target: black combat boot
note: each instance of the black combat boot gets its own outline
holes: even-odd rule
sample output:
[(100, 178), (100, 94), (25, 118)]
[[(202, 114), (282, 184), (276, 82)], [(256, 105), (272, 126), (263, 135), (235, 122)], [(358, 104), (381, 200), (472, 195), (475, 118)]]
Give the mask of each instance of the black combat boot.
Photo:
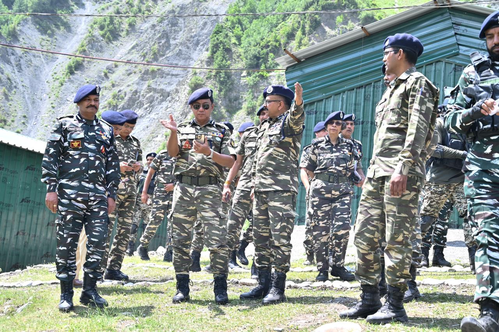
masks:
[(477, 248), (477, 246), (475, 245), (471, 247), (468, 247), (469, 259), (470, 264), (470, 268), (473, 274), (475, 274), (475, 256)]
[(141, 245), (138, 248), (138, 254), (141, 260), (149, 261), (150, 259), (149, 255), (148, 254), (148, 248)]
[(251, 279), (258, 279), (258, 271), (256, 267), (256, 265), (254, 259), (253, 260), (251, 268)]
[(132, 240), (130, 240), (127, 247), (126, 254), (129, 256), (133, 256), (135, 245), (134, 241)]
[(331, 275), (339, 278), (344, 281), (353, 281), (355, 280), (355, 276), (347, 270), (346, 269), (344, 266), (338, 267), (340, 266), (333, 265), (331, 268)]
[(438, 266), (451, 267), (452, 265), (451, 263), (446, 260), (444, 256), (443, 251), (444, 248), (440, 246), (434, 246), (433, 251), (434, 249), (434, 253), (432, 262), (432, 266)]
[(499, 331), (499, 304), (493, 300), (487, 299), (483, 299), (479, 302), (480, 308), (480, 315), (478, 319), (471, 317), (464, 317), (461, 322), (461, 332), (495, 332)]
[(240, 268), (242, 267), (237, 264), (236, 256), (237, 252), (238, 251), (234, 250), (230, 252), (229, 261), (229, 268), (232, 269), (236, 268)]
[(388, 298), (384, 305), (375, 313), (371, 315), (367, 316), (366, 321), (373, 324), (385, 324), (393, 322), (391, 321), (407, 322), (408, 318), (405, 310), (403, 306), (404, 292), (399, 288), (388, 285)]
[(266, 305), (269, 304), (274, 304), (279, 303), (285, 301), (286, 298), (284, 293), (285, 289), (286, 273), (282, 272), (274, 272), (272, 275), (272, 286), (267, 295), (263, 299), (262, 304)]
[(307, 257), (305, 263), (304, 261), (304, 265), (313, 265), (315, 264), (314, 259), (314, 253), (307, 253)]
[(429, 265), (429, 253), (430, 247), (422, 246), (421, 250), (422, 252), (421, 267), (428, 267)]
[(258, 269), (258, 285), (249, 292), (240, 294), (240, 300), (255, 299), (260, 299), (264, 297), (269, 291), (271, 278), (271, 273), (270, 269)]
[(324, 282), (328, 280), (328, 270), (324, 270), (326, 271), (319, 271), (319, 273), (316, 278), (316, 281), (320, 282)]
[(190, 300), (189, 293), (190, 292), (189, 285), (189, 275), (185, 274), (177, 274), (176, 277), (177, 282), (176, 286), (177, 290), (176, 295), (172, 298), (172, 302), (175, 303), (179, 303), (183, 302), (188, 301)]
[(62, 281), (61, 279), (60, 283), (61, 289), (60, 302), (58, 306), (59, 310), (62, 312), (69, 312), (69, 311), (74, 309), (73, 302), (73, 297), (74, 293), (73, 288), (73, 281)]
[(201, 271), (200, 262), (200, 257), (201, 253), (198, 251), (192, 251), (191, 254), (192, 263), (189, 270), (193, 272), (199, 272)]
[(360, 317), (364, 318), (377, 312), (382, 306), (378, 289), (378, 286), (366, 285), (361, 285), (362, 292), (360, 296), (361, 300), (352, 308), (339, 314), (339, 317), (343, 319), (348, 318), (352, 319), (356, 319)]
[(228, 303), (229, 301), (227, 293), (227, 275), (225, 274), (214, 275), (214, 289), (215, 299), (216, 303), (220, 305), (224, 305)]
[(421, 295), (417, 287), (416, 279), (417, 271), (415, 265), (411, 264), (410, 271), (412, 278), (411, 280), (407, 281), (408, 288), (405, 293), (404, 296), (403, 302), (406, 303), (410, 302), (421, 297)]
[(122, 271), (118, 270), (107, 269), (105, 275), (104, 274), (104, 279), (111, 280), (124, 281), (128, 281), (129, 279), (129, 277), (125, 274)]
[(237, 259), (239, 259), (240, 263), (244, 265), (248, 265), (249, 263), (249, 262), (245, 254), (245, 250), (249, 243), (245, 240), (241, 240), (239, 246), (239, 248), (237, 252)]
[(172, 262), (173, 260), (173, 250), (171, 246), (168, 246), (166, 251), (165, 252), (163, 259), (163, 261), (168, 262)]
[(94, 307), (105, 308), (103, 307), (108, 306), (108, 302), (98, 294), (96, 287), (97, 278), (91, 278), (90, 275), (85, 273), (83, 281), (83, 288), (80, 299), (80, 303)]

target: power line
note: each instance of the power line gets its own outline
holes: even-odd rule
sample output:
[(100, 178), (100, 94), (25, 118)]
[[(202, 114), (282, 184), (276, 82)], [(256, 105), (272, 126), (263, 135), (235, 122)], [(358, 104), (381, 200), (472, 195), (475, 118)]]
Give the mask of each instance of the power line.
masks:
[(0, 46), (11, 48), (19, 49), (27, 51), (37, 52), (55, 55), (59, 55), (84, 59), (91, 60), (112, 62), (117, 63), (121, 63), (146, 66), (157, 67), (165, 67), (175, 69), (201, 70), (220, 71), (241, 71), (262, 72), (266, 72), (285, 71), (285, 69), (278, 68), (264, 69), (235, 68), (219, 68), (201, 67), (189, 66), (173, 65), (157, 63), (142, 62), (107, 58), (90, 56), (68, 53), (47, 50), (23, 46), (3, 43), (0, 43)]
[(6, 12), (0, 13), (0, 16), (12, 16), (16, 15), (27, 16), (46, 16), (81, 17), (107, 17), (130, 18), (178, 18), (201, 17), (226, 17), (249, 16), (266, 16), (289, 15), (322, 14), (343, 14), (370, 11), (395, 10), (417, 8), (427, 8), (431, 7), (448, 8), (464, 6), (472, 4), (476, 4), (480, 5), (485, 4), (494, 4), (499, 3), (499, 0), (491, 0), (487, 1), (480, 1), (461, 3), (433, 4), (399, 6), (372, 8), (366, 8), (339, 10), (322, 10), (300, 11), (281, 12), (237, 13), (221, 13), (209, 14), (205, 13), (199, 14), (88, 14), (66, 13), (47, 13), (35, 12), (31, 13), (25, 12)]

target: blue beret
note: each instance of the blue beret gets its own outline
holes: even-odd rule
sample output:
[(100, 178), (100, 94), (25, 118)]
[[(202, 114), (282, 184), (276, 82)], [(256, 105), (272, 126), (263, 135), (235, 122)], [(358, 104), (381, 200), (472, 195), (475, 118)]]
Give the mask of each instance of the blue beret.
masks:
[(135, 124), (137, 120), (138, 116), (139, 115), (135, 112), (131, 110), (124, 110), (120, 112), (126, 119), (125, 123), (126, 122), (131, 124)]
[(271, 85), (264, 89), (263, 93), (263, 97), (266, 98), (268, 94), (269, 95), (279, 95), (289, 99), (290, 103), (294, 98), (294, 92), (288, 88), (284, 86), (280, 85)]
[(254, 126), (254, 123), (252, 122), (246, 122), (242, 123), (238, 129), (238, 132), (241, 133), (243, 132), (250, 127)]
[(110, 110), (106, 110), (108, 111), (103, 112), (101, 116), (101, 118), (107, 122), (112, 125), (122, 125), (126, 122), (126, 118), (120, 113), (116, 111)]
[(84, 98), (89, 95), (99, 95), (101, 90), (100, 86), (96, 85), (85, 85), (79, 89), (76, 94), (74, 98), (74, 103), (78, 103), (79, 102)]
[(399, 48), (412, 52), (419, 57), (423, 52), (424, 48), (423, 45), (418, 38), (406, 33), (399, 33), (392, 36), (390, 36), (385, 39), (383, 46), (384, 49), (388, 47), (395, 47)]
[(147, 158), (151, 156), (154, 158), (158, 155), (154, 152), (151, 152), (147, 154), (146, 157)]
[(230, 131), (233, 132), (234, 128), (234, 127), (231, 123), (226, 121), (227, 122), (223, 122), (224, 125), (227, 126)]
[(356, 118), (354, 114), (346, 114), (345, 116), (344, 114), (343, 121), (355, 121)]
[(257, 116), (258, 116), (260, 115), (262, 111), (267, 110), (267, 107), (264, 105), (260, 106), (260, 107), (257, 112)]
[(190, 105), (196, 101), (200, 99), (210, 99), (213, 104), (213, 92), (211, 89), (207, 88), (201, 88), (196, 90), (191, 94), (191, 95), (188, 100), (188, 104)]
[(483, 22), (479, 33), (479, 38), (483, 39), (484, 37), (485, 39), (485, 33), (488, 29), (499, 26), (499, 11), (496, 11), (488, 16)]
[(325, 130), (325, 122), (323, 121), (319, 121), (321, 122), (318, 122), (315, 126), (313, 130), (314, 133), (321, 132), (319, 131)]
[(341, 111), (335, 111), (337, 112), (332, 112), (326, 119), (324, 122), (325, 126), (327, 126), (328, 122), (332, 121), (333, 120), (343, 120), (344, 116), (344, 113)]

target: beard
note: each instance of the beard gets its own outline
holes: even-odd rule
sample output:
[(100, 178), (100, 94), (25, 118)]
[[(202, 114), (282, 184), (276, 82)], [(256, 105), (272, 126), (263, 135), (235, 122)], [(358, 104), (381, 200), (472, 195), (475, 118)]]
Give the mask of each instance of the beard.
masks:
[[(487, 50), (491, 59), (491, 60), (495, 61), (499, 61), (499, 54), (492, 51), (494, 50), (487, 48)], [(495, 49), (499, 49), (499, 45), (495, 45), (491, 48)]]

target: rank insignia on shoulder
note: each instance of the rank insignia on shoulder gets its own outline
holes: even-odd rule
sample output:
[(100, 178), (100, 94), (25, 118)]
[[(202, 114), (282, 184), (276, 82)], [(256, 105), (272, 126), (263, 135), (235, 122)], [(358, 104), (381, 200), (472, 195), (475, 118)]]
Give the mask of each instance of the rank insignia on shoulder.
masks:
[(189, 140), (186, 140), (183, 145), (182, 148), (185, 149), (191, 149), (192, 147), (192, 146)]
[(78, 149), (81, 148), (81, 140), (74, 140), (76, 141), (71, 141), (70, 143), (70, 147), (74, 149)]

